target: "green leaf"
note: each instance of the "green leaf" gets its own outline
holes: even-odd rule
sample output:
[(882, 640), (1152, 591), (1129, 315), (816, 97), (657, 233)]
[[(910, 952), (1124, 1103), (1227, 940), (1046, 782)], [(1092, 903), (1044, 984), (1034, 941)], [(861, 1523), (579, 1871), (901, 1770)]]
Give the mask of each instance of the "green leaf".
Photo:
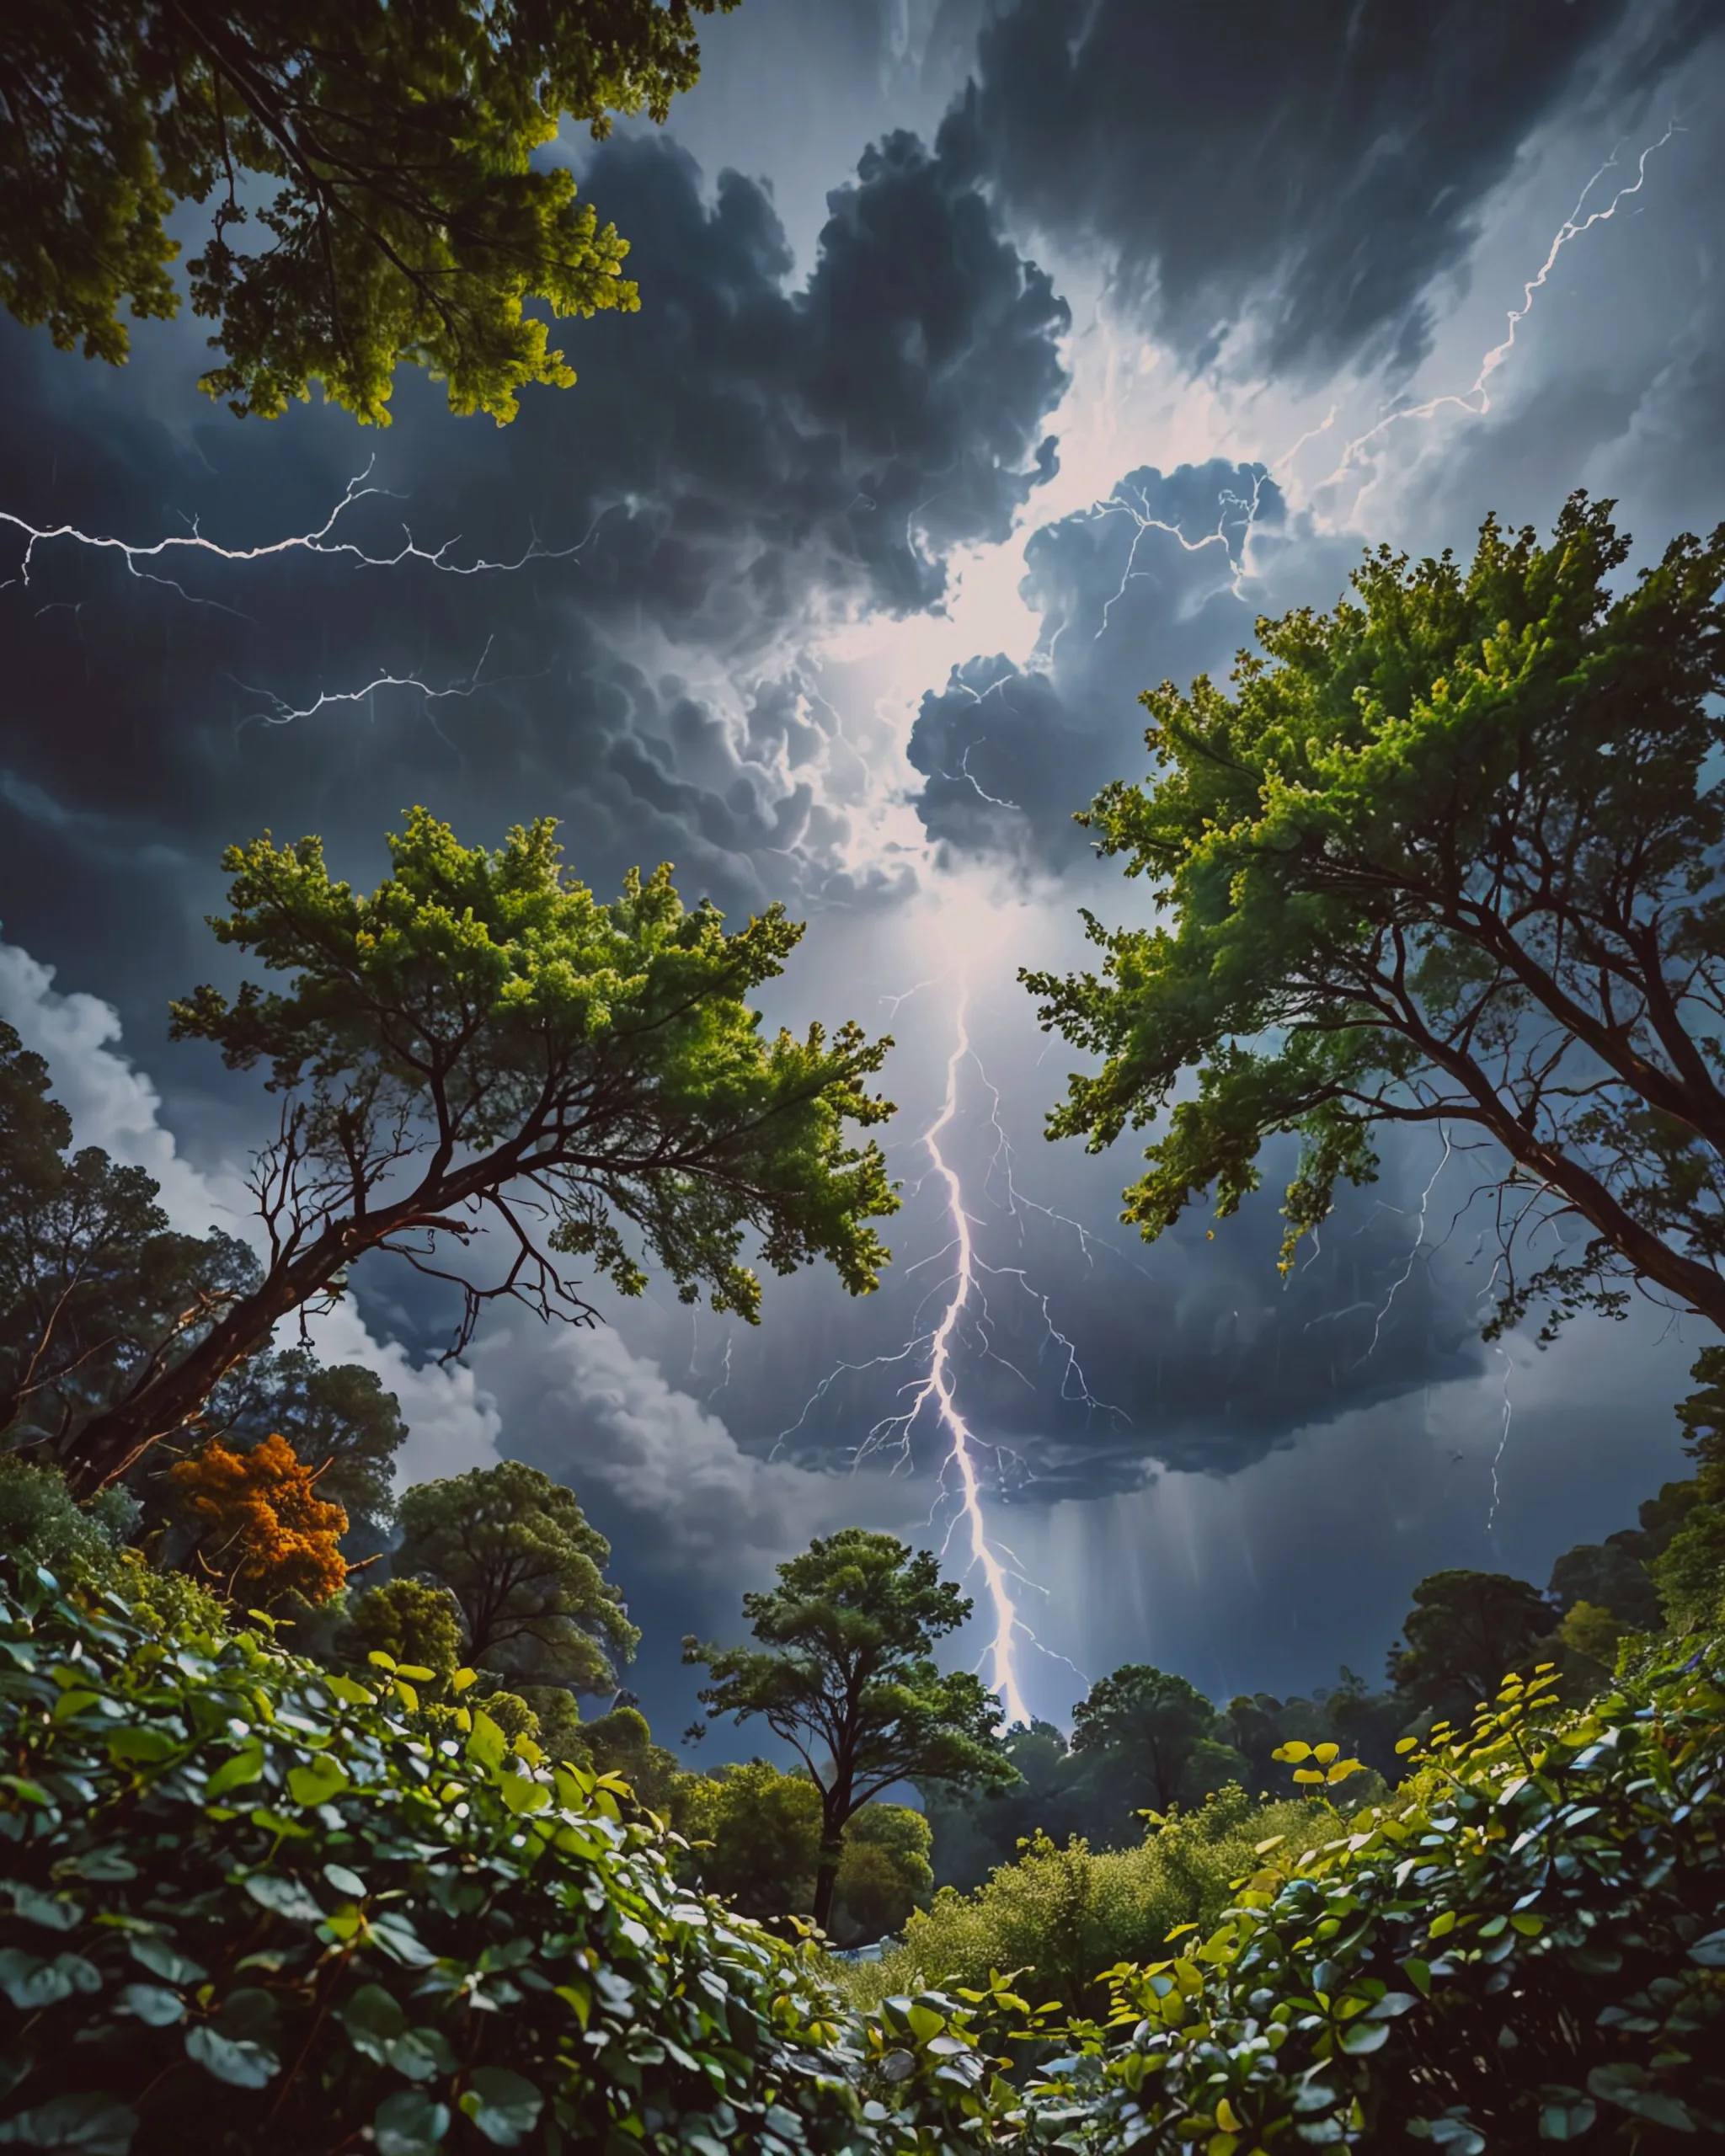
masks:
[(280, 2061), (273, 2052), (249, 2039), (231, 2039), (210, 2025), (199, 2025), (188, 2031), (185, 2040), (186, 2054), (216, 2079), (241, 2089), (263, 2089), (279, 2069)]
[(357, 1901), (366, 1898), (367, 1890), (362, 1879), (345, 1865), (332, 1862), (323, 1865), (323, 1876), (336, 1891)]
[(1340, 2031), (1338, 2039), (1340, 2049), (1352, 2055), (1367, 2055), (1380, 2050), (1388, 2041), (1391, 2032), (1387, 2023), (1359, 2019), (1350, 2022)]
[(379, 2105), (373, 2121), (378, 2156), (435, 2156), (449, 2129), (451, 2114), (446, 2105), (415, 2089), (396, 2093)]
[(1431, 1973), (1429, 1963), (1418, 1957), (1410, 1957), (1401, 1963), (1402, 1972), (1409, 1982), (1423, 1998), (1429, 1998), (1431, 1991)]
[(508, 1809), (519, 1815), (528, 1814), (548, 1808), (552, 1801), (552, 1791), (547, 1786), (526, 1775), (504, 1771), (497, 1775), (498, 1784)]
[(258, 1904), (292, 1922), (312, 1924), (322, 1922), (323, 1913), (320, 1906), (300, 1882), (285, 1875), (261, 1871), (248, 1876), (244, 1881), (245, 1891)]
[(459, 2063), (441, 2032), (434, 2028), (421, 2026), (408, 2030), (388, 2044), (384, 2062), (411, 2082), (425, 2081), (436, 2075), (451, 2077), (457, 2071)]
[(142, 1932), (129, 1935), (128, 1945), (132, 1958), (148, 1971), (170, 1983), (184, 1986), (202, 1981), (208, 1973), (200, 1965), (180, 1954), (168, 1940), (155, 1933)]
[(152, 2027), (169, 2026), (185, 2018), (185, 2004), (177, 1993), (162, 1987), (134, 1983), (125, 1987), (119, 1994), (118, 2003), (120, 2009)]
[(1563, 2142), (1579, 2139), (1589, 2131), (1598, 2114), (1595, 2104), (1576, 2092), (1567, 2092), (1564, 2096), (1546, 2098), (1540, 2111), (1540, 2137), (1544, 2140)]
[(17, 1914), (24, 1920), (48, 1929), (65, 1931), (73, 1929), (82, 1920), (84, 1912), (79, 1905), (63, 1896), (46, 1894), (21, 1882), (12, 1885), (11, 1891)]
[(384, 2062), (389, 2043), (405, 2031), (409, 2021), (404, 2009), (387, 1989), (373, 1983), (362, 1985), (336, 2012), (355, 2048), (380, 2064)]
[(262, 1744), (255, 1742), (248, 1745), (228, 1759), (211, 1775), (206, 1785), (206, 1797), (210, 1801), (218, 1800), (231, 1790), (256, 1780), (264, 1771), (264, 1753)]
[(119, 1764), (147, 1765), (157, 1764), (175, 1755), (183, 1747), (168, 1733), (145, 1723), (115, 1730), (107, 1738), (109, 1753)]
[(339, 1761), (325, 1755), (318, 1755), (311, 1764), (291, 1769), (288, 1776), (289, 1790), (296, 1802), (311, 1807), (325, 1802), (350, 1786), (350, 1777)]
[(516, 2147), (533, 2130), (543, 2106), (543, 2097), (533, 2084), (510, 2070), (495, 2067), (477, 2068), (460, 2100), (460, 2108), (483, 2135), (496, 2147)]
[(509, 1742), (499, 1726), (481, 1710), (476, 1710), (473, 1715), (473, 1727), (465, 1747), (467, 1757), (482, 1765), (494, 1769), (501, 1767), (510, 1751)]
[(1725, 1929), (1719, 1929), (1705, 1935), (1692, 1944), (1688, 1950), (1690, 1958), (1704, 1967), (1713, 1968), (1725, 1968)]
[(1639, 2116), (1680, 2132), (1695, 2132), (1695, 2121), (1683, 2103), (1658, 2089), (1644, 2069), (1627, 2063), (1610, 2064), (1594, 2068), (1588, 2075), (1587, 2086), (1591, 2095)]
[(78, 2156), (127, 2156), (139, 2122), (136, 2114), (117, 2099), (99, 2091), (61, 2095), (0, 2124), (0, 2143), (62, 2152), (78, 2152)]

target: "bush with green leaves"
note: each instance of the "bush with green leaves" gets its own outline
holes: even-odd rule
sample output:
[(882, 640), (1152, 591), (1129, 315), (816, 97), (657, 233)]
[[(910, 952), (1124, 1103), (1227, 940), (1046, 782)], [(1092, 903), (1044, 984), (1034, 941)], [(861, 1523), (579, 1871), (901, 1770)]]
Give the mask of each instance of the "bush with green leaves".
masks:
[(1312, 1846), (1280, 1834), (1263, 1838), (1256, 1867), (1213, 1929), (1146, 1967), (1115, 1971), (1113, 2025), (1083, 2038), (1084, 2057), (1053, 2084), (1064, 2105), (1088, 2076), (1103, 2091), (1086, 2123), (1084, 2145), (1097, 2151), (1204, 2149), (1211, 2156), (1324, 2146), (1384, 2149), (1426, 2143), (1451, 2156), (1507, 2156), (1551, 2141), (1656, 2152), (1725, 2138), (1725, 1850), (1720, 1838), (1725, 1761), (1725, 1644), (1715, 1639), (1686, 1661), (1659, 1663), (1577, 1716), (1554, 1715), (1540, 1702), (1550, 1678), (1509, 1679), (1466, 1737), (1438, 1739), (1390, 1806), (1357, 1816), (1352, 1832)]
[(1169, 1930), (1184, 1923), (1212, 1923), (1231, 1899), (1234, 1882), (1257, 1864), (1256, 1845), (1268, 1833), (1311, 1833), (1313, 1817), (1336, 1819), (1305, 1800), (1261, 1806), (1233, 1785), (1189, 1813), (1173, 1812), (1133, 1849), (1097, 1851), (1076, 1836), (1062, 1846), (1039, 1833), (1024, 1843), (1016, 1862), (996, 1867), (985, 1885), (969, 1895), (943, 1888), (927, 1909), (910, 1916), (903, 1943), (874, 1963), (855, 1965), (841, 1974), (846, 1993), (861, 2006), (932, 1985), (986, 1986), (994, 1970), (1016, 1971), (1022, 1990), (1039, 2001), (1059, 2000), (1070, 2010), (1100, 2009), (1108, 1994), (1103, 1973), (1120, 1961), (1147, 1960), (1161, 1953)]
[(199, 2149), (273, 2156), (368, 2146), (384, 2156), (520, 2147), (547, 2151), (838, 2151), (884, 2146), (859, 2108), (856, 2042), (843, 2041), (818, 1967), (674, 1880), (656, 1829), (629, 1815), (625, 1786), (510, 1746), (483, 1713), (435, 1746), (405, 1728), (417, 1695), (402, 1675), (367, 1683), (292, 1657), (261, 1635), (142, 1623), (120, 1596), (29, 1573), (0, 1605), (0, 2143), (102, 2156), (179, 2156), (195, 2118)]

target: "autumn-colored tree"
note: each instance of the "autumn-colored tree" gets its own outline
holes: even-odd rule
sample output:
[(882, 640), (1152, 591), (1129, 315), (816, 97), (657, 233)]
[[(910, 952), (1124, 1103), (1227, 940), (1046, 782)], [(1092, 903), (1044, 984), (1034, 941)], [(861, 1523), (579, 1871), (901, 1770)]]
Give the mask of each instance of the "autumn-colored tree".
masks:
[(294, 1593), (312, 1604), (325, 1602), (344, 1587), (349, 1571), (337, 1545), (349, 1523), (344, 1509), (316, 1494), (316, 1473), (307, 1469), (283, 1438), (274, 1433), (248, 1450), (236, 1451), (217, 1440), (168, 1471), (188, 1518), (199, 1529), (195, 1554), (203, 1567), (222, 1582), (227, 1594), (265, 1609)]

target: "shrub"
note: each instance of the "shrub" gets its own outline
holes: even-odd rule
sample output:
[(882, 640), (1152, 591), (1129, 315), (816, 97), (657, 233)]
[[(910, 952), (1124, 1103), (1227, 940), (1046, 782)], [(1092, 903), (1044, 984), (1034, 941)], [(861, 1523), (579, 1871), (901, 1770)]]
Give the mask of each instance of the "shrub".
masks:
[(1211, 2156), (1314, 2144), (1381, 2149), (1426, 2142), (1453, 2156), (1525, 2150), (1546, 2140), (1674, 2149), (1725, 2135), (1725, 1859), (1719, 1833), (1725, 1754), (1725, 1646), (1716, 1640), (1686, 1662), (1659, 1665), (1582, 1714), (1551, 1721), (1536, 1702), (1548, 1679), (1509, 1680), (1467, 1737), (1440, 1743), (1388, 1808), (1358, 1817), (1354, 1832), (1303, 1849), (1300, 1836), (1266, 1838), (1258, 1869), (1206, 1939), (1144, 1968), (1114, 1972), (1114, 2042), (1092, 2033), (1089, 2068), (1105, 2089), (1091, 2127), (1099, 2150), (1206, 2146)]
[(1175, 1925), (1213, 1922), (1231, 1899), (1232, 1883), (1257, 1864), (1256, 1845), (1268, 1832), (1311, 1832), (1312, 1820), (1336, 1816), (1301, 1800), (1263, 1808), (1232, 1785), (1189, 1814), (1173, 1813), (1134, 1849), (1097, 1852), (1076, 1836), (1062, 1847), (1039, 1833), (1023, 1845), (1017, 1861), (995, 1868), (985, 1885), (968, 1896), (943, 1888), (928, 1909), (910, 1916), (902, 1945), (841, 1976), (847, 1993), (861, 2005), (932, 1984), (985, 1987), (994, 1969), (1017, 1971), (1020, 1988), (1039, 2001), (1058, 1999), (1070, 2009), (1101, 2010), (1108, 1996), (1103, 1977), (1112, 1965), (1156, 1956)]
[(0, 2142), (100, 2156), (179, 2156), (195, 2119), (198, 2148), (275, 2156), (370, 2144), (382, 2156), (522, 2146), (549, 2150), (835, 2150), (870, 2143), (815, 1965), (675, 1882), (651, 1828), (623, 1817), (621, 1785), (517, 1755), (484, 1714), (435, 1748), (402, 1726), (417, 1697), (404, 1678), (366, 1684), (296, 1659), (257, 1634), (141, 1624), (118, 1594), (63, 1593), (45, 1575), (0, 1598)]
[(307, 1469), (281, 1436), (273, 1434), (238, 1453), (216, 1439), (169, 1470), (168, 1477), (199, 1536), (197, 1556), (212, 1577), (226, 1580), (226, 1593), (266, 1607), (294, 1596), (313, 1607), (341, 1591), (348, 1573), (339, 1545), (350, 1524), (344, 1509), (317, 1496), (315, 1472)]

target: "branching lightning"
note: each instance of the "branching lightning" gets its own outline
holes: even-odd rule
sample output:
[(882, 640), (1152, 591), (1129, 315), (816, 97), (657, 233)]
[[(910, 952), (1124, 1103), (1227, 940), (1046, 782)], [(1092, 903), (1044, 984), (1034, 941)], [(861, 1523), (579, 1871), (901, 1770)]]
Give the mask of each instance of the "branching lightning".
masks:
[(203, 535), (195, 517), (189, 531), (147, 542), (129, 541), (67, 524), (38, 526), (10, 511), (0, 510), (0, 527), (21, 534), (24, 542), (16, 575), (0, 581), (0, 590), (18, 581), (28, 585), (38, 548), (61, 542), (120, 557), (133, 576), (164, 585), (193, 603), (216, 604), (197, 599), (176, 580), (142, 564), (200, 558), (246, 565), (298, 553), (348, 559), (360, 567), (388, 568), (412, 561), (436, 573), (465, 577), (517, 571), (534, 561), (576, 558), (593, 538), (606, 512), (601, 511), (582, 541), (565, 548), (547, 549), (535, 535), (527, 548), (512, 561), (480, 557), (465, 563), (450, 558), (461, 537), (457, 534), (431, 550), (420, 546), (404, 524), (400, 546), (379, 554), (335, 534), (343, 515), (365, 500), (403, 499), (388, 489), (369, 483), (371, 462), (350, 480), (325, 520), (316, 528), (248, 547), (227, 547)]
[(1617, 167), (1616, 150), (1586, 182), (1571, 212), (1555, 233), (1540, 269), (1524, 283), (1521, 303), (1508, 311), (1505, 335), (1484, 354), (1473, 382), (1465, 392), (1440, 393), (1421, 403), (1391, 413), (1346, 445), (1339, 464), (1322, 484), (1327, 487), (1344, 478), (1359, 450), (1403, 421), (1429, 419), (1445, 408), (1454, 408), (1477, 419), (1491, 412), (1490, 380), (1514, 350), (1519, 328), (1532, 310), (1535, 294), (1546, 285), (1563, 248), (1594, 227), (1614, 218), (1621, 203), (1642, 191), (1651, 157), (1683, 130), (1674, 118), (1657, 141), (1642, 149), (1637, 159), (1635, 178), (1617, 190), (1605, 207), (1583, 214), (1587, 200), (1606, 173)]
[(264, 700), (262, 707), (239, 722), (280, 726), (313, 718), (328, 707), (367, 703), (380, 690), (409, 689), (418, 692), (428, 706), (450, 698), (469, 699), (483, 687), (494, 689), (508, 682), (536, 677), (515, 675), (498, 676), (482, 684), (480, 678), (495, 639), (489, 638), (470, 676), (457, 679), (441, 689), (434, 687), (415, 672), (402, 675), (384, 671), (355, 690), (322, 691), (310, 704), (296, 707), (271, 691), (236, 681), (236, 686)]

